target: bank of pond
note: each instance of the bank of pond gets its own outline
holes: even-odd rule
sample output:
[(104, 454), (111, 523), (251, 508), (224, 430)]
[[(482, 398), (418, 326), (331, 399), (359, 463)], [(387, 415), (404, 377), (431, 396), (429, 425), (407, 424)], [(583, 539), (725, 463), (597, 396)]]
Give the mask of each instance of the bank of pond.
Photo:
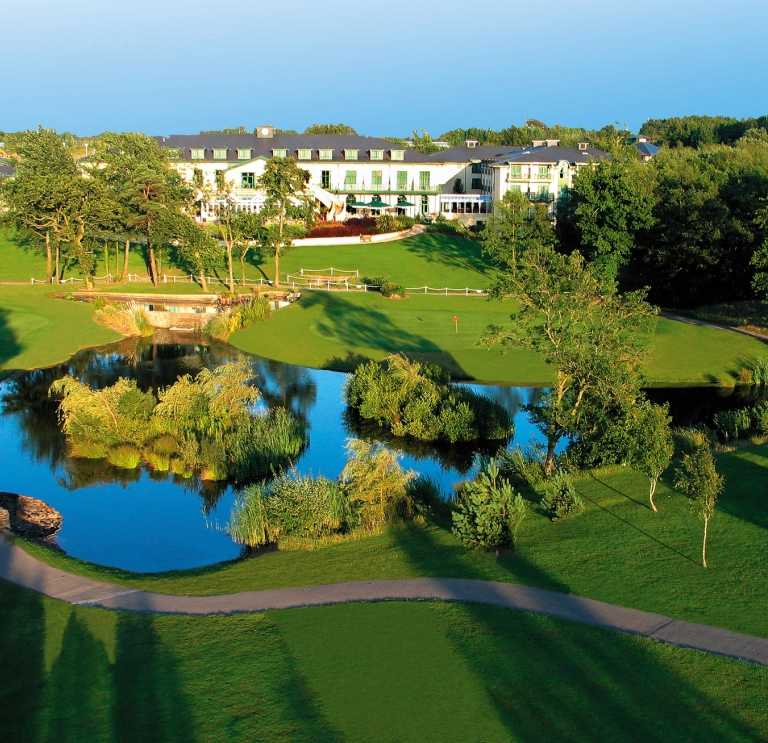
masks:
[[(433, 370), (398, 359), (365, 367), (368, 382), (381, 377), (395, 413), (390, 423), (353, 398), (355, 380), (342, 373), (298, 367), (247, 355), (202, 335), (158, 333), (150, 338), (136, 338), (81, 352), (60, 366), (16, 374), (1, 384), (3, 447), (0, 451), (1, 489), (40, 498), (65, 516), (57, 542), (70, 555), (105, 565), (146, 572), (196, 567), (237, 558), (246, 544), (259, 545), (348, 533), (357, 529), (374, 529), (388, 518), (420, 518), (436, 510), (459, 482), (474, 476), (473, 465), (505, 451), (536, 449), (539, 434), (524, 409), (541, 395), (540, 389), (482, 385), (451, 386)], [(651, 390), (648, 395), (657, 402), (669, 401), (676, 426), (711, 422), (715, 413), (745, 407), (738, 395), (700, 388)], [(387, 482), (381, 473), (395, 473), (394, 497), (367, 504), (359, 494), (370, 489), (355, 485), (353, 470), (373, 472), (373, 482)], [(430, 425), (416, 431), (410, 410), (417, 401)], [(448, 428), (441, 423), (441, 407), (461, 409)], [(238, 516), (251, 509), (250, 535), (238, 530)], [(382, 452), (399, 455), (382, 470)], [(319, 513), (317, 519), (296, 516), (302, 509)]]

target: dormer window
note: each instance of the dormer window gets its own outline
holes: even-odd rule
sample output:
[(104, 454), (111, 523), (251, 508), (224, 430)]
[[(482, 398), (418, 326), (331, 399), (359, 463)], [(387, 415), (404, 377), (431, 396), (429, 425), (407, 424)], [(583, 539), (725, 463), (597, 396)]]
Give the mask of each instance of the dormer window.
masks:
[(273, 157), (278, 158), (285, 158), (287, 154), (287, 150), (283, 148), (284, 149), (273, 149), (272, 151)]
[(251, 157), (251, 148), (240, 148), (237, 150), (238, 154), (238, 159), (243, 160), (249, 160)]
[(370, 160), (383, 160), (384, 155), (384, 151), (379, 149), (371, 149), (370, 152)]
[(333, 155), (333, 149), (319, 149), (319, 158), (322, 160), (331, 160)]
[(404, 150), (390, 150), (391, 159), (394, 160), (400, 161), (404, 160)]
[(214, 148), (214, 159), (219, 159), (223, 160), (227, 158), (227, 148)]
[(345, 158), (348, 160), (357, 160), (359, 151), (358, 149), (345, 149)]
[(587, 150), (589, 146), (589, 142), (579, 142), (578, 145), (579, 150), (583, 151)]
[(298, 160), (311, 160), (312, 153), (311, 149), (298, 149)]
[(191, 155), (192, 159), (204, 159), (205, 155), (205, 148), (191, 148)]

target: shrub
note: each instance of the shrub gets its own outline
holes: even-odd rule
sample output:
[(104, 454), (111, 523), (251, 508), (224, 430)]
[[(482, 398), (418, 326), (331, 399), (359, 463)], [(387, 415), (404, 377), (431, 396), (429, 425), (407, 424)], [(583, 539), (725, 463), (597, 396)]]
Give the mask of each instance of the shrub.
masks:
[(768, 401), (762, 401), (756, 405), (752, 410), (752, 415), (753, 427), (760, 435), (764, 436), (768, 435)]
[(437, 365), (410, 361), (404, 355), (392, 355), (380, 362), (370, 362), (359, 365), (347, 381), (344, 394), (347, 404), (363, 418), (386, 426), (394, 436), (409, 436), (426, 441), (443, 441), (506, 440), (512, 433), (512, 422), (508, 413), (501, 405), (464, 387), (450, 385), (447, 373)]
[(239, 328), (243, 329), (249, 327), (254, 323), (269, 320), (272, 314), (270, 303), (268, 298), (264, 296), (253, 296), (248, 298), (245, 302), (241, 304), (237, 311), (239, 316)]
[(398, 461), (398, 455), (378, 444), (373, 444), (357, 439), (351, 439), (347, 445), (350, 457), (340, 476), (340, 483), (348, 498), (355, 515), (355, 522), (366, 527), (372, 527), (385, 522), (396, 514), (406, 496), (406, 487), (416, 474), (411, 471), (404, 471)]
[(406, 289), (404, 285), (398, 285), (390, 281), (386, 281), (381, 285), (380, 290), (382, 296), (389, 298), (404, 298), (406, 295)]
[(364, 277), (361, 279), (362, 283), (368, 286), (382, 287), (385, 284), (389, 283), (389, 277), (385, 276), (378, 275), (370, 277)]
[(378, 234), (383, 234), (397, 232), (407, 230), (412, 228), (415, 221), (413, 218), (402, 215), (397, 215), (385, 213), (376, 218), (376, 226)]
[(706, 427), (696, 428), (687, 428), (677, 427), (672, 430), (674, 449), (676, 455), (693, 454), (700, 446), (708, 446), (713, 442), (714, 436), (712, 431)]
[(138, 467), (142, 459), (141, 452), (135, 446), (127, 445), (117, 445), (108, 450), (106, 456), (107, 461), (114, 466), (126, 469), (134, 469)]
[(541, 501), (541, 505), (547, 515), (553, 521), (563, 520), (579, 514), (584, 510), (584, 503), (571, 484), (570, 475), (558, 469), (549, 482)]
[(154, 328), (149, 322), (149, 318), (145, 310), (134, 302), (125, 303), (108, 300), (104, 298), (98, 298), (95, 304), (94, 321), (116, 330), (126, 336), (140, 336), (144, 337), (151, 336), (154, 332)]
[(408, 482), (405, 493), (405, 497), (400, 510), (399, 515), (407, 519), (417, 516), (426, 517), (447, 517), (451, 511), (450, 506), (444, 495), (438, 481), (429, 475), (420, 474)]
[(275, 541), (277, 537), (277, 533), (269, 523), (266, 505), (266, 495), (264, 490), (261, 486), (255, 485), (244, 490), (239, 496), (234, 505), (226, 531), (234, 541), (252, 548), (267, 545)]
[(226, 342), (232, 333), (251, 326), (254, 322), (270, 320), (272, 312), (269, 300), (266, 296), (241, 296), (238, 302), (232, 303), (232, 298), (227, 297), (226, 301), (230, 303), (225, 309), (221, 309), (204, 325), (204, 332), (215, 339)]
[(318, 222), (309, 233), (306, 237), (315, 238), (346, 237), (351, 237), (369, 234), (376, 234), (377, 230), (376, 225), (376, 218), (372, 217), (353, 217), (342, 223), (336, 222)]
[(722, 411), (715, 414), (713, 418), (713, 422), (715, 430), (723, 441), (727, 441), (733, 439), (739, 439), (749, 432), (752, 427), (752, 417), (749, 410), (745, 409)]
[(545, 478), (543, 453), (540, 446), (534, 445), (528, 446), (524, 449), (519, 446), (510, 451), (503, 451), (499, 453), (496, 460), (504, 475), (513, 485), (520, 486), (526, 485), (534, 486), (542, 482)]
[(162, 453), (152, 449), (144, 450), (143, 456), (152, 469), (159, 471), (168, 471), (170, 468), (170, 457), (168, 454)]
[(453, 516), (453, 531), (467, 547), (498, 551), (503, 548), (514, 548), (516, 534), (527, 512), (525, 503), (521, 496), (514, 493), (510, 482), (500, 476), (500, 469), (493, 459), (483, 468), (475, 479), (460, 486), (457, 495), (457, 509)]

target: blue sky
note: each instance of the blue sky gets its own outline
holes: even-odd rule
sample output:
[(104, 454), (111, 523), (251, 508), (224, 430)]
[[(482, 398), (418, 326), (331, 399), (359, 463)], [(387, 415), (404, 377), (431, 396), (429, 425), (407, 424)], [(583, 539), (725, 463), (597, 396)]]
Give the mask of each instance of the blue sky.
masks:
[(601, 0), (549, 0), (545, 2), (440, 0), (341, 2), (306, 0), (70, 0), (37, 0), (32, 4), (15, 2), (2, 10), (4, 70), (0, 75), (0, 131), (45, 126), (87, 135), (109, 130), (170, 134), (241, 125), (251, 129), (262, 123), (301, 130), (313, 123), (344, 122), (369, 135), (403, 135), (423, 126), (434, 136), (458, 126), (504, 127), (536, 117), (549, 124), (596, 127), (619, 121), (636, 130), (645, 119), (697, 113), (743, 117), (768, 114), (768, 45), (764, 40), (768, 19), (767, 0), (646, 0), (636, 3)]

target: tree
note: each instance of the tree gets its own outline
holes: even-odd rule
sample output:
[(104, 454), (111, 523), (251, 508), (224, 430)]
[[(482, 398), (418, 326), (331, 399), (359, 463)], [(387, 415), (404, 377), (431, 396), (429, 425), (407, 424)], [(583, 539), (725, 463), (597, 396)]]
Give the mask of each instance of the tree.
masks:
[(636, 234), (641, 230), (649, 228), (653, 223), (652, 211), (655, 201), (653, 190), (653, 170), (637, 159), (634, 148), (630, 148), (626, 153), (602, 160), (592, 166), (582, 167), (574, 179), (572, 188), (558, 209), (558, 234), (565, 249), (577, 249), (609, 278), (615, 278), (620, 267), (628, 262), (633, 252)]
[(631, 416), (631, 446), (628, 458), (633, 469), (645, 475), (650, 480), (649, 496), (650, 506), (654, 512), (658, 512), (654, 497), (658, 481), (671, 462), (674, 451), (668, 404), (662, 406), (653, 404), (647, 401), (643, 401), (634, 407)]
[(498, 554), (501, 548), (513, 549), (517, 532), (527, 512), (525, 502), (519, 494), (515, 494), (509, 481), (501, 477), (498, 464), (492, 459), (473, 481), (464, 484), (460, 490), (457, 501), (457, 509), (453, 514), (453, 531), (467, 547), (485, 550), (493, 550)]
[(179, 215), (180, 222), (176, 230), (179, 257), (184, 264), (189, 267), (194, 276), (199, 277), (201, 286), (204, 292), (208, 292), (207, 278), (205, 274), (221, 265), (221, 251), (219, 241), (187, 215)]
[(327, 135), (357, 135), (356, 130), (350, 126), (343, 124), (313, 124), (305, 129), (304, 134)]
[(415, 129), (412, 133), (412, 143), (411, 147), (415, 150), (423, 154), (431, 154), (440, 151), (440, 147), (434, 144), (432, 137), (422, 127), (421, 136)]
[(724, 488), (724, 478), (717, 472), (715, 461), (709, 446), (705, 444), (696, 447), (693, 453), (684, 455), (681, 465), (676, 474), (675, 484), (677, 488), (687, 495), (695, 512), (704, 522), (704, 529), (702, 547), (702, 564), (706, 569), (707, 565), (706, 553), (707, 549), (708, 525), (715, 511), (717, 498)]
[(481, 237), (483, 245), (483, 252), (499, 265), (516, 271), (519, 258), (528, 250), (540, 247), (553, 246), (554, 236), (551, 224), (544, 208), (535, 208), (532, 213), (531, 203), (521, 191), (508, 191), (503, 198), (495, 203), (493, 213), (486, 221)]
[(267, 162), (263, 174), (258, 178), (257, 187), (266, 194), (265, 203), (259, 215), (261, 219), (260, 242), (262, 248), (266, 253), (274, 255), (275, 267), (275, 287), (280, 285), (279, 265), (280, 257), (292, 244), (293, 239), (303, 236), (314, 218), (314, 209), (311, 200), (304, 192), (309, 179), (309, 173), (298, 166), (294, 158), (272, 158)]
[(118, 221), (128, 237), (126, 241), (123, 274), (128, 272), (128, 255), (131, 235), (147, 242), (149, 270), (154, 286), (160, 286), (158, 265), (162, 259), (163, 242), (173, 231), (173, 225), (179, 224), (175, 217), (192, 206), (193, 192), (171, 166), (167, 149), (161, 147), (155, 139), (136, 133), (115, 134), (107, 133), (101, 135), (95, 143), (98, 161), (102, 166), (93, 170), (94, 177), (105, 184), (118, 210)]
[(553, 472), (557, 445), (563, 437), (579, 435), (595, 429), (595, 422), (604, 422), (606, 410), (626, 409), (639, 397), (642, 378), (639, 368), (647, 353), (633, 331), (650, 328), (655, 309), (646, 303), (642, 291), (619, 296), (615, 282), (595, 272), (578, 252), (563, 255), (548, 247), (531, 250), (520, 259), (518, 270), (503, 273), (489, 289), (490, 297), (498, 299), (513, 299), (519, 304), (519, 310), (511, 315), (512, 326), (489, 325), (481, 339), (482, 344), (525, 348), (535, 351), (552, 369), (554, 377), (551, 389), (528, 408), (534, 421), (540, 426), (547, 439), (545, 470), (547, 477)]

